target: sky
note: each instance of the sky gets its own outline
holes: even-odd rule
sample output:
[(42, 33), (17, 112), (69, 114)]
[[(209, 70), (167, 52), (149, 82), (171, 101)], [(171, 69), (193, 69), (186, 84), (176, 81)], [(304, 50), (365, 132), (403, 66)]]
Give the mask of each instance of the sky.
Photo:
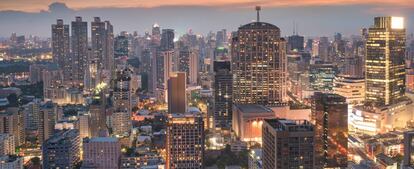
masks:
[(109, 20), (114, 26), (115, 33), (122, 31), (138, 31), (141, 35), (146, 31), (150, 31), (152, 24), (157, 23), (163, 28), (174, 28), (179, 35), (191, 30), (196, 33), (204, 34), (210, 31), (215, 31), (225, 28), (228, 32), (237, 30), (239, 26), (250, 22), (255, 19), (254, 7), (258, 5), (262, 6), (261, 20), (275, 25), (281, 28), (282, 35), (291, 35), (293, 30), (293, 23), (298, 24), (298, 33), (307, 36), (331, 36), (337, 32), (347, 35), (358, 34), (362, 27), (369, 27), (373, 22), (373, 16), (405, 16), (405, 22), (408, 32), (414, 32), (414, 0), (174, 0), (62, 0), (58, 1), (44, 0), (0, 0), (0, 37), (8, 37), (13, 32), (26, 35), (37, 35), (43, 37), (50, 37), (51, 26), (59, 17), (67, 24), (74, 20), (75, 16), (82, 16), (84, 20), (90, 22), (94, 16), (100, 16), (102, 20)]

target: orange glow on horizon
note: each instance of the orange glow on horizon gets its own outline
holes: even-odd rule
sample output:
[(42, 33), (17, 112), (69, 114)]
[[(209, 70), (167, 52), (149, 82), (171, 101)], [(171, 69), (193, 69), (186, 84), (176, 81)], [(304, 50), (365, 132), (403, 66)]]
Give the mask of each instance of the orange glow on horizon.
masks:
[[(371, 4), (377, 6), (398, 6), (406, 8), (414, 8), (414, 5), (411, 0), (366, 0), (362, 1), (352, 0), (287, 0), (271, 1), (249, 0), (200, 0), (196, 1), (188, 0), (175, 0), (171, 1), (159, 0), (153, 0), (149, 1), (143, 0), (125, 0), (121, 1), (117, 0), (99, 0), (99, 2), (91, 0), (59, 0), (58, 2), (65, 3), (69, 8), (73, 9), (98, 8), (128, 8), (137, 7), (150, 8), (164, 6), (199, 6), (224, 7), (228, 6), (230, 7), (249, 8), (257, 5), (261, 5), (266, 8), (275, 7), (307, 6), (325, 6), (330, 5), (334, 6), (345, 5), (367, 5)], [(31, 12), (47, 11), (49, 5), (57, 1), (54, 0), (35, 0), (31, 1), (23, 0), (4, 0), (0, 5), (0, 11), (7, 10), (11, 10)]]

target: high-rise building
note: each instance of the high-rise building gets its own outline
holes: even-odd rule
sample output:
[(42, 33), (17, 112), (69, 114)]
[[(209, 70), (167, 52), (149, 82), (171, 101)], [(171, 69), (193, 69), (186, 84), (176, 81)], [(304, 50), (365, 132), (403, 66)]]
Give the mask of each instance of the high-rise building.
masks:
[(288, 44), (287, 44), (289, 49), (291, 50), (302, 51), (304, 50), (304, 37), (296, 34), (295, 35), (289, 36), (288, 39)]
[(200, 114), (169, 114), (168, 122), (167, 127), (166, 156), (166, 169), (176, 169), (185, 168), (200, 169), (204, 168), (204, 128), (203, 119)]
[(368, 29), (368, 39), (366, 43), (365, 75), (366, 77), (366, 101), (374, 104), (375, 105), (389, 105), (398, 102), (399, 99), (404, 96), (405, 90), (405, 63), (404, 56), (405, 58), (406, 36), (403, 17), (375, 17), (374, 26)]
[(68, 130), (63, 130), (55, 134), (50, 138), (43, 143), (42, 148), (42, 152), (43, 168), (74, 168), (80, 161), (80, 146), (81, 144), (78, 130), (74, 129)]
[(161, 40), (161, 46), (160, 46), (162, 51), (170, 50), (174, 49), (174, 30), (172, 29), (162, 29)]
[(87, 22), (82, 21), (82, 17), (78, 16), (71, 24), (71, 47), (72, 51), (71, 55), (72, 59), (71, 66), (71, 71), (72, 80), (76, 81), (78, 83), (83, 83), (84, 79), (85, 72), (87, 68), (88, 64), (88, 58), (87, 54), (88, 48), (88, 35)]
[(65, 70), (64, 75), (65, 82), (66, 81), (71, 80), (71, 75), (70, 77), (72, 61), (70, 56), (69, 58), (70, 50), (70, 44), (69, 29), (69, 25), (65, 25), (62, 19), (58, 19), (56, 24), (52, 24), (52, 55), (54, 62), (58, 64), (60, 69)]
[(224, 129), (231, 129), (232, 125), (232, 112), (233, 100), (232, 96), (233, 88), (233, 76), (231, 72), (231, 61), (215, 61), (213, 65), (214, 65), (214, 73), (215, 71), (214, 78), (214, 116), (213, 114), (214, 124), (215, 128)]
[(234, 76), (233, 83), (233, 98), (235, 103), (244, 104), (257, 104), (272, 105), (286, 102), (286, 81), (287, 71), (286, 46), (286, 42), (280, 35), (280, 29), (276, 26), (268, 23), (262, 22), (258, 19), (257, 21), (239, 27), (237, 34), (233, 37), (232, 48), (232, 71)]
[(156, 62), (156, 70), (155, 68), (156, 74), (157, 97), (161, 102), (165, 102), (166, 98), (168, 82), (169, 77), (173, 74), (173, 69), (174, 65), (173, 62), (174, 54), (175, 54), (174, 50), (168, 50), (166, 51), (157, 51)]
[(316, 92), (312, 98), (311, 109), (311, 117), (312, 121), (315, 126), (315, 136), (316, 160), (315, 165), (319, 167), (336, 168), (340, 168), (347, 167), (348, 143), (348, 105), (345, 97), (335, 94), (324, 93)]
[(318, 45), (318, 54), (319, 58), (323, 60), (325, 62), (333, 62), (333, 61), (330, 55), (329, 54), (329, 49), (330, 43), (328, 37), (320, 37)]
[(129, 42), (127, 37), (123, 35), (120, 35), (115, 38), (114, 47), (114, 56), (115, 58), (124, 57), (128, 57), (129, 48), (128, 50), (128, 48)]
[(314, 64), (310, 64), (309, 73), (309, 81), (311, 89), (322, 92), (331, 92), (333, 88), (333, 84), (336, 74), (337, 76), (338, 70), (336, 66), (336, 65), (329, 63), (318, 63)]
[(339, 75), (334, 79), (333, 86), (333, 93), (343, 96), (346, 98), (348, 104), (353, 105), (363, 104), (363, 103), (365, 99), (365, 79), (363, 78), (353, 77), (341, 75)]
[(5, 155), (7, 156), (0, 156), (0, 168), (3, 169), (23, 169), (23, 166), (24, 162), (23, 157), (15, 156)]
[(123, 67), (118, 69), (116, 73), (115, 86), (113, 92), (113, 97), (114, 111), (112, 114), (112, 134), (117, 135), (128, 135), (128, 134), (132, 127), (131, 120), (131, 81), (131, 77), (132, 71), (127, 67)]
[(43, 80), (43, 93), (44, 99), (48, 99), (56, 101), (58, 99), (64, 97), (63, 95), (62, 97), (60, 90), (65, 89), (63, 85), (64, 83), (64, 74), (62, 70), (56, 69), (51, 69), (49, 70), (45, 70), (42, 72)]
[(90, 123), (94, 125), (90, 126), (91, 135), (92, 137), (96, 137), (100, 136), (100, 133), (105, 132), (107, 131), (106, 118), (106, 100), (105, 92), (101, 91), (95, 91), (92, 101), (89, 105), (89, 112), (91, 116), (90, 119)]
[(196, 85), (197, 84), (198, 74), (198, 66), (199, 62), (198, 51), (195, 49), (191, 48), (187, 46), (183, 46), (179, 51), (178, 60), (177, 68), (178, 66), (178, 71), (182, 72), (186, 72), (187, 78), (187, 83), (192, 85)]
[(0, 156), (9, 155), (14, 155), (15, 153), (15, 148), (16, 148), (15, 144), (15, 140), (13, 135), (9, 134), (0, 134)]
[(15, 141), (15, 146), (19, 146), (23, 144), (24, 144), (25, 139), (24, 128), (24, 123), (23, 112), (21, 111), (17, 108), (7, 108), (6, 111), (0, 112), (0, 134), (9, 134), (13, 136)]
[(408, 167), (414, 168), (414, 131), (409, 131), (404, 133), (404, 152), (403, 167), (410, 168)]
[(41, 144), (50, 137), (53, 136), (54, 132), (54, 128), (57, 121), (56, 119), (57, 111), (57, 105), (54, 103), (50, 101), (51, 102), (47, 102), (41, 105), (38, 117), (39, 121), (37, 131), (38, 129), (38, 140)]
[(184, 72), (175, 72), (175, 73), (171, 75), (168, 81), (168, 113), (172, 114), (181, 113), (186, 113), (187, 111), (187, 106), (186, 85), (186, 73)]
[(114, 42), (113, 27), (109, 21), (104, 21), (103, 23), (99, 17), (95, 17), (93, 22), (91, 24), (92, 37), (91, 35), (92, 43), (92, 45), (93, 59), (97, 59), (98, 67), (97, 65), (99, 71), (104, 70), (108, 70), (106, 71), (112, 72), (112, 71), (114, 67)]
[(298, 120), (276, 119), (265, 119), (263, 125), (263, 150), (262, 154), (263, 158), (263, 169), (283, 169), (292, 168), (313, 169), (315, 162), (315, 151), (314, 146), (315, 138), (314, 128), (312, 124), (308, 121), (304, 120), (302, 121)]
[(90, 139), (86, 138), (83, 142), (83, 160), (82, 167), (86, 167), (105, 169), (118, 169), (120, 164), (121, 150), (121, 145), (117, 138), (109, 137), (96, 137)]

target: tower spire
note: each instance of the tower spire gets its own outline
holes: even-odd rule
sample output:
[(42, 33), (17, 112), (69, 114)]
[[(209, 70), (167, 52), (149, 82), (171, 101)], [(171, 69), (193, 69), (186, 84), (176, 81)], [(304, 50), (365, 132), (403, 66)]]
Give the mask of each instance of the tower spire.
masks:
[(260, 13), (261, 7), (260, 6), (256, 6), (257, 16), (257, 22), (260, 22)]

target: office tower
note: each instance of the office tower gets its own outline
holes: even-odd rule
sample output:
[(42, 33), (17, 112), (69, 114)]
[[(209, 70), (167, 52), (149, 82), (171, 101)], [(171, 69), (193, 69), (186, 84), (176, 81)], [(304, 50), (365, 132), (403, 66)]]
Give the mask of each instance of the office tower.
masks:
[(359, 56), (355, 56), (357, 57), (347, 58), (345, 58), (344, 69), (341, 73), (341, 74), (352, 77), (359, 78), (364, 78), (364, 65), (363, 58)]
[(303, 120), (272, 119), (265, 119), (263, 125), (263, 169), (285, 169), (290, 168), (313, 169), (315, 162), (315, 151), (314, 147), (315, 137), (315, 133), (313, 125), (309, 121)]
[(14, 155), (15, 153), (15, 139), (13, 135), (9, 134), (0, 134), (0, 156), (9, 155)]
[(92, 101), (89, 105), (89, 112), (91, 116), (90, 119), (90, 123), (94, 125), (90, 126), (91, 135), (92, 137), (96, 137), (100, 136), (100, 133), (105, 132), (107, 131), (106, 118), (106, 100), (105, 92), (103, 91), (94, 91)]
[(404, 152), (403, 167), (405, 167), (409, 168), (409, 167), (413, 168), (414, 166), (414, 143), (413, 145), (414, 139), (414, 131), (408, 131), (404, 133)]
[(204, 138), (205, 140), (204, 131), (204, 126), (202, 116), (199, 114), (169, 114), (167, 125), (166, 158), (166, 169), (176, 169), (185, 168), (200, 169), (204, 168), (203, 161), (204, 163)]
[(90, 167), (104, 169), (118, 169), (120, 164), (121, 150), (121, 146), (117, 138), (107, 137), (97, 137), (89, 139), (87, 138), (83, 140), (83, 160), (82, 167)]
[(198, 55), (198, 51), (187, 46), (184, 47), (183, 47), (179, 50), (178, 63), (178, 71), (182, 72), (186, 72), (187, 78), (187, 83), (192, 85), (196, 85), (197, 84), (198, 72), (198, 64), (199, 60)]
[(278, 27), (268, 23), (261, 22), (257, 18), (257, 22), (253, 22), (239, 27), (237, 34), (233, 39), (232, 50), (232, 71), (234, 75), (233, 84), (233, 97), (235, 103), (244, 104), (257, 104), (272, 105), (282, 103), (286, 101), (286, 76), (287, 71), (286, 64), (286, 42), (280, 36), (280, 30)]
[(221, 29), (223, 30), (217, 31), (216, 36), (216, 47), (222, 47), (226, 45), (227, 41), (227, 33), (226, 29)]
[(80, 161), (80, 146), (81, 144), (78, 130), (75, 129), (63, 130), (56, 133), (42, 144), (42, 152), (43, 168), (74, 168)]
[(20, 146), (24, 143), (25, 139), (24, 128), (24, 123), (23, 112), (22, 112), (17, 108), (7, 108), (6, 111), (0, 112), (0, 134), (9, 134), (13, 136), (15, 141), (15, 146)]
[(294, 33), (294, 34), (288, 37), (288, 41), (287, 43), (288, 49), (298, 51), (303, 51), (304, 49), (304, 37), (299, 35)]
[(128, 57), (129, 48), (128, 50), (128, 48), (129, 42), (127, 37), (123, 35), (120, 35), (115, 38), (114, 49), (114, 57), (117, 58), (124, 57)]
[(214, 78), (214, 116), (213, 114), (214, 124), (215, 128), (224, 129), (231, 129), (232, 123), (232, 111), (233, 101), (232, 97), (233, 87), (233, 76), (231, 72), (231, 61), (215, 61), (213, 65), (214, 65), (214, 73), (215, 71)]
[(317, 63), (315, 64), (311, 64), (309, 70), (309, 80), (311, 88), (312, 89), (316, 91), (325, 92), (331, 92), (333, 88), (333, 83), (334, 79), (338, 72), (337, 66), (331, 63)]
[(160, 46), (162, 51), (165, 51), (174, 49), (174, 30), (172, 29), (162, 29), (161, 40), (161, 46)]
[(319, 167), (338, 168), (347, 167), (348, 139), (348, 130), (347, 117), (348, 105), (345, 97), (335, 94), (322, 93), (318, 92), (312, 97), (311, 110), (311, 118), (315, 127), (315, 135), (316, 161), (315, 165)]
[(39, 118), (38, 127), (38, 140), (41, 144), (50, 137), (54, 134), (54, 129), (57, 119), (56, 121), (57, 109), (57, 105), (54, 103), (50, 101), (42, 105), (41, 105), (38, 117)]
[(87, 22), (82, 21), (82, 17), (78, 16), (71, 24), (71, 47), (72, 51), (71, 58), (72, 56), (71, 68), (72, 66), (71, 72), (73, 80), (77, 82), (77, 83), (81, 83), (83, 84), (85, 72), (88, 66), (88, 58), (87, 54), (88, 48), (88, 35)]
[(152, 43), (157, 46), (160, 46), (161, 40), (161, 33), (160, 26), (158, 24), (154, 24), (152, 28), (151, 37)]
[(241, 141), (254, 143), (255, 142), (261, 144), (262, 142), (262, 125), (264, 119), (272, 119), (276, 117), (276, 113), (271, 109), (265, 106), (256, 104), (236, 104), (233, 106), (232, 119), (232, 129), (234, 132), (236, 137)]
[(333, 93), (343, 96), (346, 98), (348, 104), (353, 105), (363, 104), (365, 100), (365, 79), (363, 78), (354, 77), (342, 75), (338, 75), (334, 80), (333, 85)]
[(71, 80), (71, 76), (70, 74), (72, 69), (71, 65), (72, 61), (70, 56), (69, 58), (70, 47), (69, 26), (64, 24), (62, 19), (58, 19), (56, 24), (52, 24), (52, 53), (53, 61), (58, 64), (61, 70), (65, 70), (64, 74), (64, 78), (66, 82)]
[(404, 59), (405, 53), (405, 45), (406, 37), (403, 18), (399, 17), (375, 17), (374, 26), (368, 29), (368, 39), (366, 43), (366, 57), (365, 61), (366, 85), (366, 101), (374, 104), (375, 105), (389, 105), (398, 102), (398, 100), (404, 96), (405, 90), (405, 63)]
[(313, 46), (313, 39), (307, 39), (305, 47), (305, 50), (308, 52), (312, 52), (313, 48), (312, 50)]
[(98, 71), (106, 70), (110, 72), (112, 72), (114, 65), (114, 43), (113, 26), (109, 23), (111, 22), (107, 21), (102, 22), (99, 17), (95, 17), (93, 22), (91, 24), (92, 37), (91, 35), (92, 43), (92, 50), (93, 54), (92, 58), (97, 60), (98, 65), (97, 67)]
[(318, 45), (318, 54), (319, 58), (323, 60), (325, 62), (333, 62), (332, 58), (331, 57), (330, 55), (329, 57), (329, 49), (330, 43), (328, 37), (320, 37)]
[(132, 71), (127, 67), (119, 68), (119, 69), (116, 73), (115, 86), (113, 90), (113, 97), (114, 111), (112, 115), (112, 134), (117, 135), (128, 135), (128, 134), (132, 127), (131, 120), (131, 86), (130, 84)]
[(186, 73), (184, 72), (175, 72), (175, 73), (171, 75), (168, 81), (168, 113), (172, 114), (181, 113), (186, 113), (187, 111), (187, 106), (186, 85)]
[(189, 60), (189, 65), (188, 80), (190, 85), (192, 85), (196, 86), (198, 84), (199, 70), (199, 51), (195, 49), (192, 49), (190, 53)]
[(174, 63), (173, 65), (174, 50), (169, 50), (167, 51), (157, 51), (156, 62), (156, 75), (157, 97), (159, 101), (165, 102), (168, 79), (173, 72)]

